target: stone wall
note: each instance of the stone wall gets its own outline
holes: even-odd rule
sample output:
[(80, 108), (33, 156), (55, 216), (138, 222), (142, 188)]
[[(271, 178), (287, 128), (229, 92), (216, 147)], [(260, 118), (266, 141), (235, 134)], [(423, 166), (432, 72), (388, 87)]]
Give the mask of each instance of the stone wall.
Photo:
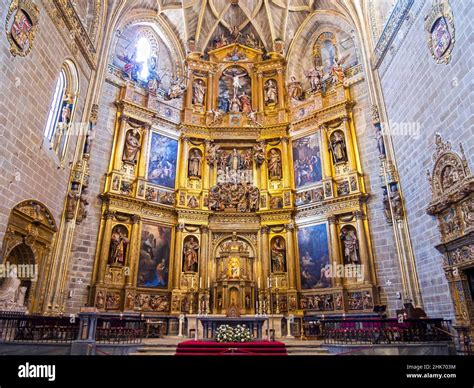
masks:
[[(43, 203), (51, 211), (59, 228), (59, 226), (68, 184), (71, 163), (78, 137), (71, 137), (62, 167), (55, 160), (49, 150), (42, 148), (43, 136), (56, 83), (63, 63), (67, 58), (79, 64), (85, 62), (80, 57), (79, 49), (73, 52), (52, 20), (41, 2), (35, 2), (40, 9), (38, 27), (32, 51), (25, 57), (14, 57), (10, 52), (10, 46), (4, 30), (0, 41), (0, 123), (0, 239), (2, 242), (11, 209), (18, 203), (27, 199), (34, 199)], [(91, 73), (88, 67), (78, 65), (79, 83), (79, 92), (76, 111), (72, 122), (79, 123), (82, 119), (85, 99)], [(4, 23), (11, 0), (0, 0), (0, 20)]]
[(470, 166), (474, 168), (474, 137), (472, 111), (472, 93), (473, 65), (472, 34), (471, 20), (474, 16), (474, 10), (470, 1), (450, 1), (453, 10), (456, 29), (456, 41), (450, 64), (435, 64), (427, 45), (427, 36), (424, 29), (424, 18), (429, 12), (432, 4), (431, 0), (417, 0), (410, 12), (410, 18), (406, 20), (396, 39), (396, 43), (380, 67), (382, 85), (389, 121), (393, 130), (399, 129), (401, 123), (411, 124), (415, 130), (414, 134), (394, 134), (393, 140), (413, 246), (425, 309), (430, 316), (453, 318), (453, 308), (445, 276), (442, 267), (441, 256), (434, 247), (440, 240), (436, 220), (426, 214), (425, 209), (431, 198), (431, 194), (425, 171), (433, 167), (431, 156), (435, 150), (434, 141), (434, 132), (440, 132), (443, 138), (452, 142), (454, 148), (458, 149), (459, 142), (463, 143)]

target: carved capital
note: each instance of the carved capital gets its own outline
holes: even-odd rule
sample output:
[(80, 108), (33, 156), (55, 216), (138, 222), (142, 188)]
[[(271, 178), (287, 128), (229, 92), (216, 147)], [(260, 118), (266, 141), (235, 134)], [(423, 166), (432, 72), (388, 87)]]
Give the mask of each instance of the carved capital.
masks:
[(177, 231), (182, 232), (184, 231), (185, 225), (184, 223), (181, 223), (176, 226)]
[(201, 226), (201, 228), (200, 229), (202, 234), (208, 234), (209, 232), (209, 228), (206, 226)]
[(335, 225), (337, 222), (337, 217), (334, 215), (332, 215), (328, 217), (328, 221), (330, 225)]
[(136, 224), (140, 222), (141, 218), (139, 215), (135, 214), (133, 216), (132, 214), (131, 220), (132, 224)]
[(261, 229), (261, 233), (264, 234), (268, 234), (269, 230), (269, 227), (265, 225), (266, 226), (262, 226)]
[(293, 222), (290, 223), (286, 225), (285, 224), (285, 229), (289, 232), (293, 231), (294, 229), (295, 231), (295, 226)]
[(110, 220), (114, 219), (115, 215), (115, 212), (107, 210), (103, 212), (103, 218), (106, 220)]
[(365, 216), (363, 212), (361, 211), (355, 211), (354, 214), (357, 220), (364, 220), (365, 218)]

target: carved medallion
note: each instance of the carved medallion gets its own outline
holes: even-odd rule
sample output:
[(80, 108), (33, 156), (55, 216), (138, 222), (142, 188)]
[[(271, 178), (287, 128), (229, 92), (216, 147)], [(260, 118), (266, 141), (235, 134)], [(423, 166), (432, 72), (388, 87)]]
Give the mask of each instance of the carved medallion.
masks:
[(31, 51), (37, 28), (38, 22), (39, 9), (31, 0), (13, 0), (10, 5), (7, 15), (5, 25), (5, 29), (7, 34), (7, 38), (10, 44), (10, 51), (13, 56), (26, 56)]
[(431, 11), (425, 18), (425, 29), (427, 33), (429, 49), (433, 57), (438, 64), (444, 63), (448, 64), (451, 58), (451, 53), (453, 49), (455, 40), (455, 28), (452, 10), (448, 0), (434, 0), (434, 1)]

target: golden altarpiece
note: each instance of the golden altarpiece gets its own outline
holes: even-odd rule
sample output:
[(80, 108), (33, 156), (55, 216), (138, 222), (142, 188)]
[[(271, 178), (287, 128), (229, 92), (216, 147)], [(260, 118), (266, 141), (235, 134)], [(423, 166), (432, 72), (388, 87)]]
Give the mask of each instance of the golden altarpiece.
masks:
[[(286, 62), (282, 55), (234, 43), (210, 50), (205, 57), (198, 53), (189, 53), (186, 64), (189, 74), (181, 106), (149, 94), (130, 81), (122, 89), (118, 100), (113, 149), (103, 194), (103, 218), (101, 222), (89, 304), (103, 311), (156, 313), (161, 315), (200, 314), (225, 314), (230, 307), (237, 308), (241, 314), (279, 314), (283, 316), (310, 314), (341, 314), (371, 312), (378, 299), (373, 257), (366, 214), (366, 195), (354, 126), (350, 88), (341, 81), (328, 83), (326, 90), (309, 93), (303, 102), (290, 103), (285, 80)], [(346, 273), (352, 266), (354, 277)]]

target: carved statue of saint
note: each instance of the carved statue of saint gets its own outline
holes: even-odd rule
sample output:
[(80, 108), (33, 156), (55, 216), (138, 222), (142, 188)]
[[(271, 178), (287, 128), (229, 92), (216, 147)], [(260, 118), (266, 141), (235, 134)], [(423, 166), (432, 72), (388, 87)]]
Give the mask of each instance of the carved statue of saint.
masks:
[(396, 184), (395, 184), (391, 186), (390, 200), (392, 207), (393, 212), (395, 220), (401, 220), (403, 217), (404, 213), (403, 209), (402, 200)]
[(281, 179), (282, 175), (282, 164), (281, 155), (279, 151), (274, 148), (270, 150), (268, 160), (268, 166), (269, 178), (272, 179)]
[(65, 219), (68, 221), (72, 220), (74, 217), (76, 210), (77, 201), (79, 200), (79, 194), (75, 191), (71, 190), (67, 195), (65, 210)]
[(292, 101), (298, 101), (302, 100), (303, 94), (303, 90), (301, 82), (297, 81), (296, 77), (294, 76), (295, 75), (291, 76), (290, 81), (288, 84), (288, 95)]
[(276, 104), (278, 101), (278, 94), (276, 82), (272, 79), (266, 81), (264, 86), (265, 92), (265, 102), (267, 105), (272, 104)]
[(135, 164), (137, 160), (137, 154), (140, 149), (140, 135), (138, 129), (134, 128), (126, 132), (125, 142), (122, 159), (124, 162), (133, 163)]
[(17, 276), (17, 271), (16, 267), (12, 267), (12, 269), (9, 274), (4, 280), (0, 288), (0, 303), (4, 303), (13, 304), (17, 303), (18, 299), (18, 296), (20, 288), (21, 280)]
[(344, 70), (342, 67), (343, 62), (344, 64), (345, 58), (341, 59), (343, 60), (335, 59), (334, 62), (333, 66), (331, 70), (332, 80), (333, 83), (340, 83), (344, 82), (345, 77)]
[(343, 228), (341, 231), (340, 238), (343, 244), (344, 252), (345, 263), (350, 264), (358, 264), (360, 260), (359, 259), (359, 246), (358, 239), (354, 230), (346, 228)]
[(198, 149), (197, 150), (196, 148), (191, 151), (188, 162), (188, 176), (191, 177), (201, 177), (201, 164), (202, 158), (200, 153)]
[(331, 137), (330, 142), (331, 149), (333, 158), (333, 161), (336, 165), (336, 163), (347, 162), (347, 154), (345, 141), (342, 133), (338, 131), (335, 131)]
[(184, 266), (184, 272), (197, 272), (198, 260), (199, 243), (195, 237), (191, 236), (184, 244), (183, 248)]
[(235, 171), (240, 170), (241, 166), (241, 158), (236, 149), (234, 148), (228, 160), (228, 166), (231, 168), (229, 169)]
[(125, 227), (121, 226), (116, 226), (112, 231), (111, 239), (110, 243), (109, 252), (109, 256), (108, 260), (109, 264), (124, 265), (129, 241), (128, 237), (128, 233)]
[(263, 141), (259, 142), (253, 146), (253, 150), (254, 160), (257, 166), (260, 166), (265, 160), (265, 145)]
[(203, 81), (204, 80), (198, 79), (193, 84), (193, 104), (198, 105), (202, 105), (204, 104), (204, 100), (206, 89), (206, 87)]
[(245, 113), (247, 113), (252, 112), (252, 108), (250, 96), (247, 95), (245, 91), (243, 91), (242, 95), (239, 96), (239, 98), (241, 105), (241, 111)]
[(285, 241), (279, 237), (275, 237), (272, 241), (271, 248), (271, 252), (272, 272), (284, 272), (286, 265), (286, 252)]
[(383, 130), (379, 129), (376, 131), (376, 135), (377, 147), (379, 152), (379, 156), (381, 157), (385, 157), (386, 156), (386, 152), (384, 142), (382, 131)]

